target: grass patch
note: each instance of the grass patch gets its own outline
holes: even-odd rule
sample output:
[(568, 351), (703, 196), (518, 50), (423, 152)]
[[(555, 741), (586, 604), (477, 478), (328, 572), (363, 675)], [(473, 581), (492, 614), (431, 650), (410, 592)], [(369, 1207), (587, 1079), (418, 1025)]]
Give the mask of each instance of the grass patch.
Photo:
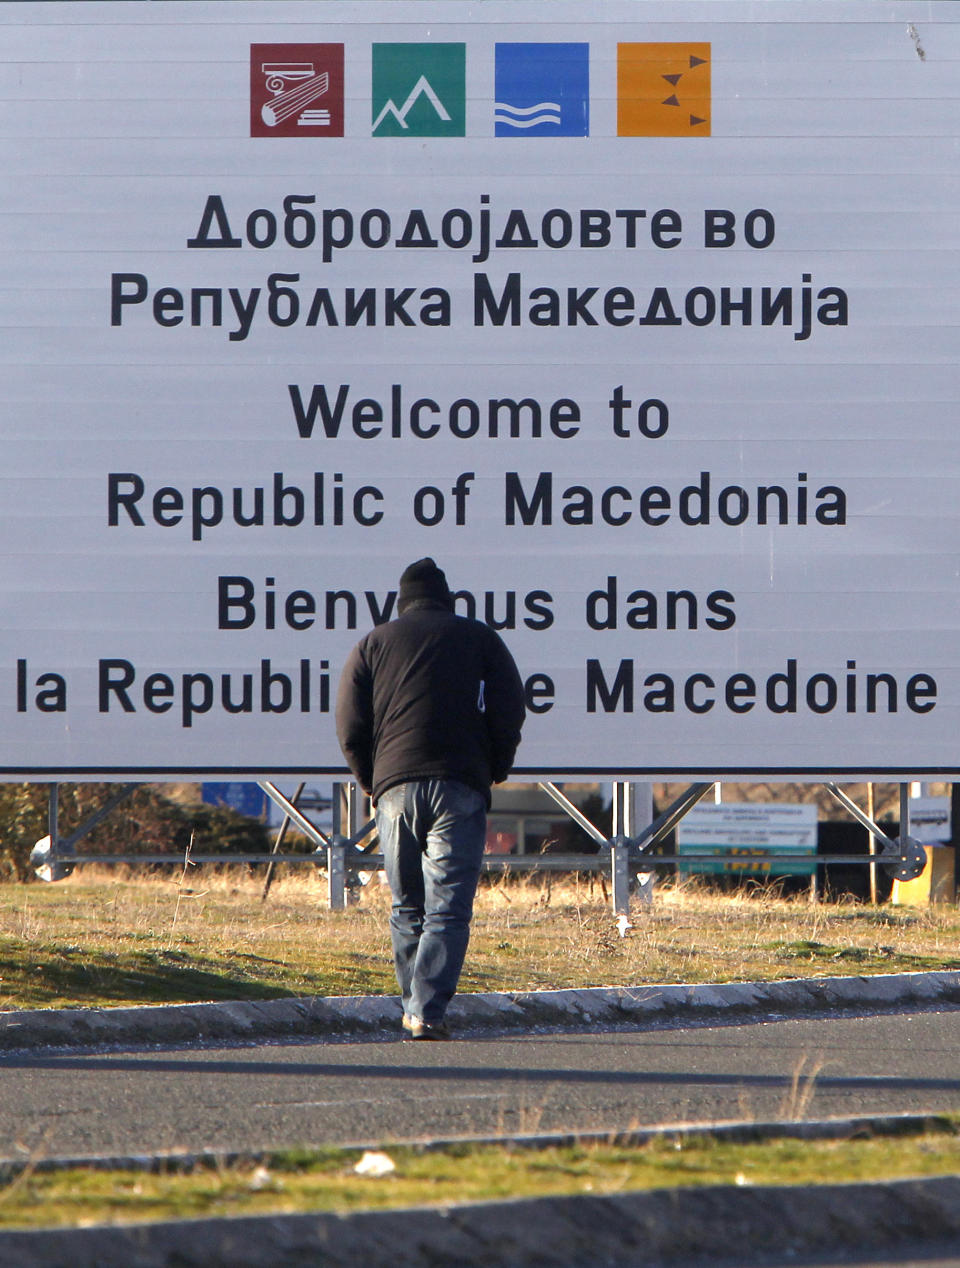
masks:
[(386, 1147), (396, 1170), (377, 1179), (357, 1175), (358, 1150), (284, 1151), (241, 1166), (200, 1166), (187, 1173), (77, 1169), (48, 1172), (27, 1170), (0, 1189), (0, 1228), (75, 1226), (86, 1224), (321, 1211), (340, 1212), (544, 1196), (615, 1193), (709, 1185), (825, 1184), (953, 1175), (960, 1169), (960, 1138), (955, 1124), (913, 1135), (837, 1141), (785, 1140), (738, 1144), (704, 1136), (660, 1138), (643, 1145), (591, 1144), (537, 1149), (460, 1145), (430, 1150), (408, 1146)]
[[(195, 889), (185, 889), (169, 878), (125, 876), (84, 867), (63, 883), (0, 886), (0, 1007), (7, 1009), (311, 996), (395, 993), (388, 934), (389, 895), (375, 878), (345, 912), (329, 912), (321, 876), (282, 875), (263, 903), (261, 880), (242, 870), (197, 873)], [(660, 883), (652, 908), (634, 907), (632, 928), (621, 938), (599, 884), (588, 879), (546, 877), (498, 877), (481, 883), (471, 944), (461, 986), (462, 991), (512, 991), (658, 983), (692, 983), (960, 968), (960, 913), (953, 904), (903, 910), (848, 902), (816, 904), (756, 888), (721, 894), (694, 882)]]
[(939, 969), (953, 970), (960, 969), (960, 956), (931, 956), (884, 945), (879, 946), (841, 945), (801, 940), (801, 941), (773, 943), (770, 948), (782, 962), (792, 962), (798, 967), (815, 964), (836, 966), (836, 972), (864, 972), (871, 973), (925, 971), (934, 965)]

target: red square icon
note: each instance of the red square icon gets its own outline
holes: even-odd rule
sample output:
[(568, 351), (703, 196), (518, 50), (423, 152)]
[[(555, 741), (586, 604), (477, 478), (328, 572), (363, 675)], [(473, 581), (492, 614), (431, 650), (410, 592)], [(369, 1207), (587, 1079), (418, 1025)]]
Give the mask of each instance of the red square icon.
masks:
[(251, 137), (342, 137), (344, 133), (344, 46), (340, 44), (253, 44), (251, 48)]

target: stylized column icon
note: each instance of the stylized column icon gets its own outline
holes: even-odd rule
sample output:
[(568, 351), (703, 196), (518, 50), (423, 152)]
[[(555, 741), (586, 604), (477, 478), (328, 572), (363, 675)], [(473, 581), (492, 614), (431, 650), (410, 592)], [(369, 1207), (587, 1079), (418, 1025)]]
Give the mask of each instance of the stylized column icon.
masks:
[[(317, 74), (313, 63), (264, 63), (261, 68), (264, 75), (267, 90), (275, 95), (261, 106), (261, 118), (268, 127), (274, 127), (297, 114), (299, 126), (330, 124), (330, 111), (306, 109), (313, 102), (328, 92), (330, 80), (329, 72), (324, 71)], [(289, 88), (284, 87), (288, 80), (302, 81)]]
[[(266, 89), (276, 95), (260, 107), (260, 116), (268, 128), (274, 128), (297, 114), (297, 122), (303, 126), (314, 123), (321, 127), (326, 123), (330, 123), (330, 110), (307, 110), (308, 105), (322, 97), (330, 86), (330, 77), (325, 70), (318, 76), (312, 64), (287, 66), (266, 62), (262, 68), (266, 80)], [(303, 80), (302, 84), (296, 84), (285, 89), (284, 84), (288, 79)]]
[(251, 44), (250, 74), (251, 80), (250, 102), (251, 136), (260, 137), (344, 136), (344, 46), (340, 44)]

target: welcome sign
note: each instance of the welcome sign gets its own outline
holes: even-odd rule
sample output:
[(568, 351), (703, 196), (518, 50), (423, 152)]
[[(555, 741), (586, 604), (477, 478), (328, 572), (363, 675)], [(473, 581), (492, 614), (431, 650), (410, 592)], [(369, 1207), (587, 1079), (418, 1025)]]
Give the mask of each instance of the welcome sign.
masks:
[(960, 60), (960, 4), (890, 0), (788, 0), (760, 7), (735, 0), (610, 0), (591, 14), (569, 0), (451, 2), (0, 3), (0, 418), (4, 427), (0, 771), (2, 778), (236, 776), (345, 772), (334, 737), (333, 698), (344, 656), (365, 630), (395, 614), (397, 577), (409, 561), (432, 554), (446, 571), (461, 613), (488, 621), (510, 644), (525, 679), (529, 711), (519, 774), (797, 778), (953, 775), (960, 710), (957, 458), (960, 168), (955, 86)]

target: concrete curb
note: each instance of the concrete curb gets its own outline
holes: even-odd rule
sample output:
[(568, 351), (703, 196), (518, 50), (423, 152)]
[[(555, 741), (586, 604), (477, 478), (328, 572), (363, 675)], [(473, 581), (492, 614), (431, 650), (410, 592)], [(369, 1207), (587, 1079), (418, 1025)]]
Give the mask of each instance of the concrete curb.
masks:
[(149, 1225), (0, 1233), (0, 1259), (6, 1268), (169, 1268), (259, 1268), (266, 1263), (281, 1268), (355, 1268), (358, 1263), (374, 1268), (432, 1268), (441, 1263), (474, 1268), (648, 1268), (728, 1264), (742, 1265), (772, 1253), (785, 1258), (953, 1241), (960, 1237), (960, 1176), (918, 1181), (814, 1187), (711, 1187), (596, 1196), (561, 1197), (341, 1215), (323, 1214), (172, 1222)]
[[(664, 1021), (731, 1019), (753, 1015), (811, 1014), (848, 1009), (878, 1011), (902, 1007), (960, 1004), (960, 971), (698, 985), (660, 985), (456, 996), (448, 1020), (461, 1033), (506, 1034), (534, 1030), (627, 1027)], [(0, 1013), (0, 1051), (58, 1047), (78, 1048), (315, 1037), (361, 1040), (399, 1034), (400, 1009), (397, 997), (291, 998), (266, 1001), (186, 1004), (114, 1008), (29, 1010)]]

